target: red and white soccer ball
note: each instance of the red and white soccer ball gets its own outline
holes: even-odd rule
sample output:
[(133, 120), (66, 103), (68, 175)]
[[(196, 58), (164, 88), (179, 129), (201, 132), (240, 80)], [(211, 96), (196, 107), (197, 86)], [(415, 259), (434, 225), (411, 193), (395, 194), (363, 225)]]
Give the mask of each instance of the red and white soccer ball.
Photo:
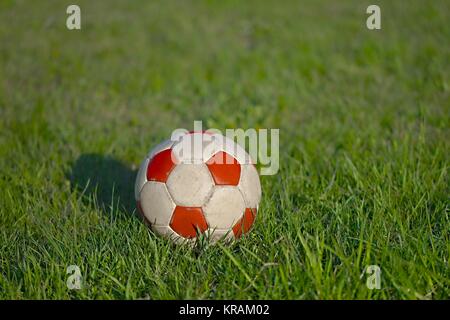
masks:
[(135, 187), (135, 195), (138, 209), (145, 220), (156, 234), (166, 237), (176, 242), (194, 242), (200, 233), (206, 233), (207, 238), (214, 242), (221, 239), (230, 240), (237, 238), (249, 231), (255, 219), (261, 197), (261, 188), (258, 173), (247, 152), (240, 146), (230, 139), (218, 134), (202, 133), (187, 133), (179, 137), (177, 141), (168, 140), (155, 147), (141, 164), (137, 177)]

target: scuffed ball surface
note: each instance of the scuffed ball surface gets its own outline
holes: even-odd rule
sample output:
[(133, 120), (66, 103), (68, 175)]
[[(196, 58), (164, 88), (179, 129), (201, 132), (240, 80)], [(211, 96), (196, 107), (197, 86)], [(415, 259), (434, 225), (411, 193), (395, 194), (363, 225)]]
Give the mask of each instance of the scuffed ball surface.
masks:
[[(206, 133), (186, 133), (180, 140), (175, 142), (168, 140), (155, 147), (142, 162), (136, 178), (135, 195), (138, 209), (145, 220), (156, 234), (169, 238), (177, 243), (192, 242), (201, 234), (205, 233), (212, 242), (222, 239), (232, 240), (238, 238), (250, 230), (255, 220), (261, 197), (261, 187), (258, 172), (246, 151), (231, 140), (218, 134), (212, 134), (204, 140)], [(199, 149), (193, 147), (195, 139), (203, 139)]]

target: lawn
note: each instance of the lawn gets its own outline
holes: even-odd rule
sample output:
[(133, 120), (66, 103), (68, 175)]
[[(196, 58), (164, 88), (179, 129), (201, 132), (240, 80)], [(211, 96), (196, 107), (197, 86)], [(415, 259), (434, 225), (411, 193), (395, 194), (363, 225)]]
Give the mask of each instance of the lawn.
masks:
[[(450, 295), (450, 212), (449, 199), (450, 83), (450, 1), (375, 1), (381, 8), (382, 30), (373, 31), (366, 29), (366, 7), (374, 1), (75, 1), (81, 7), (82, 29), (69, 31), (66, 27), (66, 7), (73, 2), (0, 0), (0, 299), (448, 299)], [(280, 171), (274, 176), (261, 176), (263, 195), (253, 232), (232, 245), (175, 246), (156, 236), (136, 217), (133, 190), (138, 165), (150, 148), (168, 137), (175, 128), (192, 129), (194, 120), (203, 120), (205, 126), (219, 128), (280, 128)], [(82, 290), (68, 290), (66, 269), (70, 265), (78, 265), (83, 276)], [(381, 271), (380, 289), (370, 290), (366, 285), (366, 266), (377, 265)]]

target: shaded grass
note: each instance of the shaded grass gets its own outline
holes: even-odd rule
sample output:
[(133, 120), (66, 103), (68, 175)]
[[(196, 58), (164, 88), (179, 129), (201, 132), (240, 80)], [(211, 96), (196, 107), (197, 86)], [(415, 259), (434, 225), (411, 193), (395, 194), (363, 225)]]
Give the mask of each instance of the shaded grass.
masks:
[[(366, 2), (354, 1), (258, 2), (223, 1), (107, 2), (78, 1), (82, 9), (83, 29), (79, 33), (65, 30), (65, 3), (44, 0), (38, 3), (5, 1), (0, 3), (0, 229), (0, 298), (31, 298), (172, 299), (176, 298), (295, 299), (368, 299), (447, 299), (450, 295), (450, 227), (448, 202), (449, 106), (449, 6), (446, 1), (381, 2), (383, 30), (370, 33), (365, 27)], [(204, 120), (208, 128), (280, 128), (280, 173), (262, 178), (263, 197), (255, 228), (248, 236), (232, 246), (208, 246), (196, 249), (176, 246), (154, 236), (134, 215), (132, 187), (136, 167), (148, 150), (178, 127), (192, 129), (192, 120)], [(85, 287), (78, 292), (66, 289), (66, 267), (74, 263), (81, 267)], [(365, 266), (379, 264), (382, 272), (381, 290), (367, 290)]]

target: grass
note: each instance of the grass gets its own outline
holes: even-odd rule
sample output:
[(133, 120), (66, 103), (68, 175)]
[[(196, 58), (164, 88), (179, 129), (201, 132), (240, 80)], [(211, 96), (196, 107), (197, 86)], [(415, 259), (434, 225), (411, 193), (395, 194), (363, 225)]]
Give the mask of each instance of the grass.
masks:
[[(368, 31), (365, 25), (367, 1), (195, 1), (77, 1), (82, 11), (82, 31), (68, 31), (65, 27), (67, 1), (22, 1), (2, 0), (0, 4), (0, 299), (257, 299), (446, 299), (450, 298), (449, 140), (450, 10), (449, 1), (378, 1), (382, 11), (382, 31)], [(202, 120), (210, 128), (280, 128), (280, 173), (262, 177), (263, 197), (255, 227), (247, 237), (230, 246), (208, 246), (195, 249), (174, 245), (153, 235), (135, 216), (133, 189), (136, 168), (148, 150), (178, 128), (192, 129), (194, 120)], [(78, 264), (85, 280), (83, 290), (67, 290), (66, 267)], [(381, 290), (368, 290), (364, 270), (369, 264), (381, 267)]]

